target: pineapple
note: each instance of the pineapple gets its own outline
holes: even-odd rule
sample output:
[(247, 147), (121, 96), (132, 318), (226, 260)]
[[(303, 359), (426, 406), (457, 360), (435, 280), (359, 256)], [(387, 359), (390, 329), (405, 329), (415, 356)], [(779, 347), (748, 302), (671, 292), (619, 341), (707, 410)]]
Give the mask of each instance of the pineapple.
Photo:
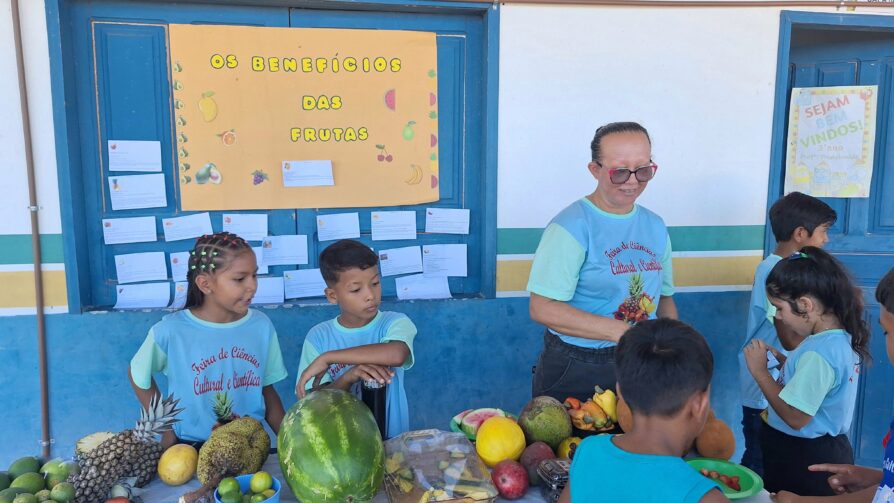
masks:
[(111, 437), (115, 436), (115, 434), (111, 432), (97, 432), (89, 435), (78, 440), (76, 444), (75, 453), (78, 458), (82, 458), (89, 452)]
[[(636, 273), (631, 276), (628, 292), (628, 296), (614, 314), (614, 318), (620, 320), (633, 324), (648, 318), (650, 313), (649, 308), (650, 306), (654, 312), (654, 305), (650, 296), (644, 293), (644, 282), (641, 274)], [(647, 298), (649, 300), (644, 303)]]
[(232, 401), (229, 397), (227, 392), (217, 392), (214, 397), (214, 400), (212, 405), (213, 411), (217, 419), (217, 425), (221, 425), (225, 424), (233, 419), (232, 406)]
[(91, 448), (89, 444), (101, 438), (102, 433), (90, 435), (78, 442), (79, 449), (84, 441), (84, 449), (79, 451), (80, 474), (70, 476), (70, 482), (74, 485), (76, 493), (74, 503), (89, 503), (105, 500), (112, 486), (123, 477), (136, 477), (136, 487), (143, 487), (155, 476), (159, 459), (164, 450), (155, 437), (170, 429), (176, 421), (175, 417), (182, 409), (176, 408), (179, 401), (170, 396), (162, 401), (157, 394), (150, 401), (148, 409), (141, 409), (141, 417), (133, 429), (123, 431), (107, 438)]

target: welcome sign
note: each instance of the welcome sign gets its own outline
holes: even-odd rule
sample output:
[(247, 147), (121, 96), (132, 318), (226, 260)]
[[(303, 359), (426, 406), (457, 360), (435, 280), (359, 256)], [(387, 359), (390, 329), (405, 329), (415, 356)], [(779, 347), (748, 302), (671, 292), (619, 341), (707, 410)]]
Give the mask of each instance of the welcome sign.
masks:
[(198, 210), (359, 207), (415, 204), (439, 200), (438, 143), (437, 55), (435, 33), (400, 31), (284, 28), (201, 25), (169, 25), (169, 39), (173, 106), (182, 210)]
[(791, 97), (785, 180), (785, 192), (798, 191), (818, 197), (868, 197), (869, 193), (874, 161), (877, 86), (845, 86), (843, 87), (793, 88)]

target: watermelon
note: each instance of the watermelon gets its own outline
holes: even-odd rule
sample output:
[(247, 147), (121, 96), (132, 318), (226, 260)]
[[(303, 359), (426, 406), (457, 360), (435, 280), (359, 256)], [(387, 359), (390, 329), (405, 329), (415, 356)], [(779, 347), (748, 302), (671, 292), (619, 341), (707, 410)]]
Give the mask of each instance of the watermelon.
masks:
[(311, 393), (291, 407), (284, 416), (278, 436), (278, 449), (280, 464), (285, 480), (299, 501), (319, 503), (368, 502), (372, 501), (383, 482), (384, 470), (384, 445), (375, 420), (369, 408), (355, 396), (342, 390), (326, 388)]
[(500, 409), (492, 408), (482, 408), (471, 411), (464, 415), (460, 424), (460, 427), (465, 434), (471, 437), (475, 436), (481, 424), (486, 420), (492, 417), (505, 417), (506, 413)]

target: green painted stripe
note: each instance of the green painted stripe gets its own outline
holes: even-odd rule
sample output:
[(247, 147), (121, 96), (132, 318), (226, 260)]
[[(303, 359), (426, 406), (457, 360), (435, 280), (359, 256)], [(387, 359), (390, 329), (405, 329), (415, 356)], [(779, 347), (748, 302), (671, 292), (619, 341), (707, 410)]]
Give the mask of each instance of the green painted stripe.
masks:
[[(33, 258), (30, 234), (11, 234), (9, 235), (0, 235), (0, 265), (19, 264), (33, 264)], [(62, 234), (42, 234), (40, 239), (42, 259), (42, 263), (63, 263), (63, 243)]]
[[(740, 226), (680, 226), (668, 228), (671, 238), (674, 251), (719, 251), (742, 250), (762, 250), (764, 238), (764, 225), (742, 225)], [(497, 254), (534, 254), (544, 229), (539, 228), (499, 228), (497, 232)]]

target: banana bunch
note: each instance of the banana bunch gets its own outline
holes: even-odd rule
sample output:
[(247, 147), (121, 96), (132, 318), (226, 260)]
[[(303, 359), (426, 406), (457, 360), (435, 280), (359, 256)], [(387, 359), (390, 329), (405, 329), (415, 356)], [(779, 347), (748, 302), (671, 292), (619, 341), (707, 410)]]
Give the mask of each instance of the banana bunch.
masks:
[(567, 398), (564, 403), (573, 424), (578, 429), (586, 431), (607, 431), (613, 429), (617, 421), (617, 398), (612, 390), (603, 390), (597, 385), (593, 397), (584, 402), (572, 397)]

